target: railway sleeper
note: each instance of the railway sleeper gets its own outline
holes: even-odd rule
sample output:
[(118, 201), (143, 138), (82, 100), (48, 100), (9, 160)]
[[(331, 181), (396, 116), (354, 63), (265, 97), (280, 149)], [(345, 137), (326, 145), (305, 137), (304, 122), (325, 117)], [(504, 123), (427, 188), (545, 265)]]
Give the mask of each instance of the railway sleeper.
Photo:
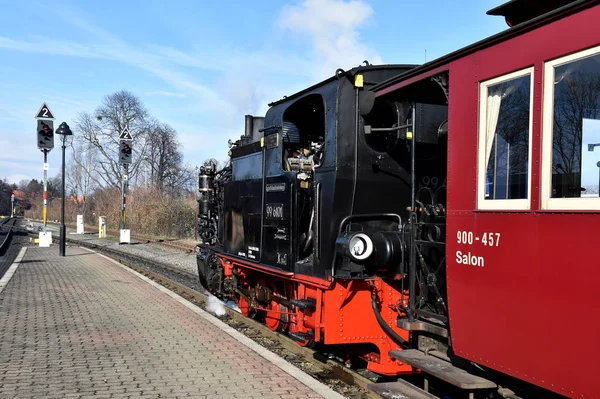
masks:
[(389, 399), (398, 398), (428, 399), (437, 399), (439, 398), (414, 385), (404, 380), (399, 380), (395, 382), (391, 382), (370, 384), (368, 387), (374, 392), (383, 398)]

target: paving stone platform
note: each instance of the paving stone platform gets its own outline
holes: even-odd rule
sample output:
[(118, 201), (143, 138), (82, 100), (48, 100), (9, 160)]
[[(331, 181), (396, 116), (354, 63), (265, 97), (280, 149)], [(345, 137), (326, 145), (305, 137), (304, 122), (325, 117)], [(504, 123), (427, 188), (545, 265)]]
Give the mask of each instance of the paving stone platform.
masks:
[(240, 338), (223, 331), (218, 320), (183, 300), (167, 293), (120, 265), (99, 255), (78, 247), (67, 247), (67, 257), (58, 257), (58, 247), (54, 245), (49, 248), (29, 247), (12, 278), (0, 294), (0, 398), (119, 398), (140, 397), (163, 398), (342, 398), (337, 393), (270, 353), (266, 355)]

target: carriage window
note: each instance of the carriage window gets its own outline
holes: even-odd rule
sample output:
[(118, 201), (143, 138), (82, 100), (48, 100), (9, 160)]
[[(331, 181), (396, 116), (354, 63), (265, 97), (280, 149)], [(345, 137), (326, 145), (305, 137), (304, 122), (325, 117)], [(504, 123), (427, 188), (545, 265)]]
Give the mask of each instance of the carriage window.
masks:
[(529, 209), (530, 199), (531, 132), (532, 82), (533, 69), (525, 70), (481, 83), (480, 96), (481, 96), (480, 107), (478, 209)]
[(600, 209), (600, 49), (596, 48), (572, 55), (547, 63), (546, 68), (544, 99), (544, 186), (543, 207), (550, 209)]

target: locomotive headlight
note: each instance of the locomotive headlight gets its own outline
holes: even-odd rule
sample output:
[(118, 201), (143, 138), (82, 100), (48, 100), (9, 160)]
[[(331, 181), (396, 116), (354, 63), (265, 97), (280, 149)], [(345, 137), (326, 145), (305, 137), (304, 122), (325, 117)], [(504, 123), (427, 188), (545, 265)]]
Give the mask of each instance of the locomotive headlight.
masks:
[(349, 253), (353, 260), (358, 261), (363, 261), (367, 259), (372, 255), (374, 247), (372, 241), (370, 237), (364, 233), (356, 233), (350, 237), (348, 245)]
[(355, 257), (357, 257), (363, 254), (366, 248), (366, 246), (364, 240), (356, 240), (353, 244), (353, 248), (351, 249), (352, 253)]

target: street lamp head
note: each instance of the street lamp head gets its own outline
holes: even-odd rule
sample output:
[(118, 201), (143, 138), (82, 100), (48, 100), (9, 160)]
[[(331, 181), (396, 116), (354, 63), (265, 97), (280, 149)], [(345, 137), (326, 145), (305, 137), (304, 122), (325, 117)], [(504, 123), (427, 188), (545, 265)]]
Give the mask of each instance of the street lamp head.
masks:
[(11, 194), (11, 200), (14, 200), (15, 196), (14, 194)]
[(66, 136), (71, 135), (72, 135), (72, 131), (71, 130), (66, 122), (62, 122), (58, 128), (55, 133), (58, 134)]

